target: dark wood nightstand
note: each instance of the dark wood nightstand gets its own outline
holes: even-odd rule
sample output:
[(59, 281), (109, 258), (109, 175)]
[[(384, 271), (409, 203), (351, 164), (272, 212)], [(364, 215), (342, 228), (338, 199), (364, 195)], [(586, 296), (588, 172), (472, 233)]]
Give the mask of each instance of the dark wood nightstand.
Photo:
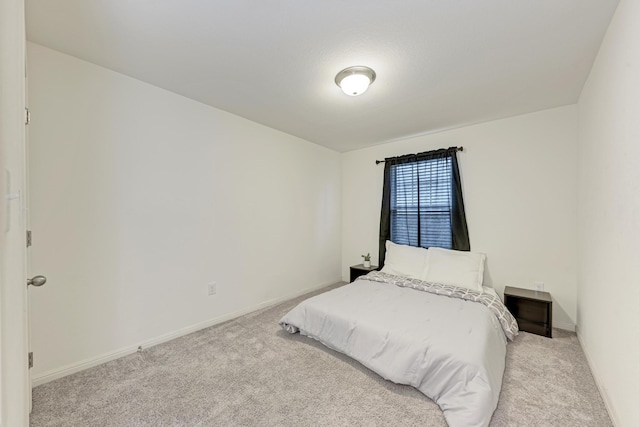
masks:
[(551, 295), (547, 292), (524, 289), (506, 286), (504, 290), (504, 295), (505, 305), (516, 319), (520, 330), (552, 338), (552, 302)]
[(355, 281), (358, 277), (370, 273), (368, 272), (374, 271), (378, 269), (378, 267), (373, 265), (370, 267), (364, 267), (363, 263), (358, 265), (355, 265), (350, 267), (350, 282), (351, 282)]

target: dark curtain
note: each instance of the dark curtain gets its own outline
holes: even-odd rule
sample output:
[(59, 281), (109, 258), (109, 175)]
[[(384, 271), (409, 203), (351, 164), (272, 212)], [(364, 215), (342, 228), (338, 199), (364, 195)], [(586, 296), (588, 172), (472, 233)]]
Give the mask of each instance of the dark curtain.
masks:
[(424, 247), (435, 246), (458, 250), (470, 251), (470, 246), (457, 158), (457, 147), (449, 148), (385, 159), (384, 180), (381, 215), (379, 246), (379, 267), (384, 266), (385, 254), (385, 241), (390, 240), (396, 243)]

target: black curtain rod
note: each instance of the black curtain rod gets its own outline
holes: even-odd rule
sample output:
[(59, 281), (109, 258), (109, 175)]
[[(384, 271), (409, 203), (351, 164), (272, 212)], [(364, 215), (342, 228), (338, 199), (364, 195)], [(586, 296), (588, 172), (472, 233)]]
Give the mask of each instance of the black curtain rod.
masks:
[[(386, 162), (384, 161), (386, 160), (377, 160), (375, 161), (376, 165), (382, 163)], [(463, 147), (457, 147), (457, 151), (463, 151)]]

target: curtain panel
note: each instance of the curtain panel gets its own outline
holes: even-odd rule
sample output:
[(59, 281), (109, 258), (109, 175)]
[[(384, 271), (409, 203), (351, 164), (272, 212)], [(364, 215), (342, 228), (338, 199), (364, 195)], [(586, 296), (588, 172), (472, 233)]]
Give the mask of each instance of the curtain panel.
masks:
[(469, 251), (470, 246), (457, 157), (457, 146), (449, 148), (385, 159), (384, 179), (379, 242), (379, 267), (384, 266), (386, 248), (385, 243), (388, 239), (395, 243), (428, 248), (434, 246)]

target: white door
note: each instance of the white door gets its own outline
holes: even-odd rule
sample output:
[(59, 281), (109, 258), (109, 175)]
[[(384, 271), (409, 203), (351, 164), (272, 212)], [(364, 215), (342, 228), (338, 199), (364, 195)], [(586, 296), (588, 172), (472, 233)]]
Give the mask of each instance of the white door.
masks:
[(25, 134), (25, 37), (24, 0), (1, 0), (0, 5), (0, 233), (0, 418), (2, 426), (29, 426), (30, 386), (28, 366), (28, 331), (26, 257), (26, 157)]

